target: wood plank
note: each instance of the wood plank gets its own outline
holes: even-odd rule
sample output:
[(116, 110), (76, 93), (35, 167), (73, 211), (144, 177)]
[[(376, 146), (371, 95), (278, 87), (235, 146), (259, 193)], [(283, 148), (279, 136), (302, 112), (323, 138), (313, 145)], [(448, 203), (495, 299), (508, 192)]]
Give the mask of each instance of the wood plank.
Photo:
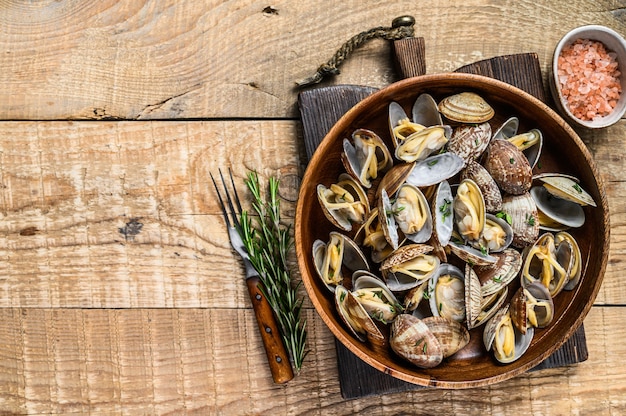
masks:
[(589, 360), (571, 367), (537, 371), (488, 387), (456, 391), (428, 389), (346, 401), (341, 397), (332, 335), (312, 309), (305, 310), (309, 324), (309, 355), (301, 373), (287, 385), (274, 385), (264, 359), (264, 352), (251, 309), (134, 309), (112, 310), (0, 308), (0, 407), (6, 413), (33, 414), (105, 413), (160, 414), (186, 412), (192, 414), (280, 414), (325, 413), (340, 414), (381, 412), (387, 414), (401, 413), (407, 409), (426, 409), (433, 414), (620, 414), (626, 412), (626, 377), (622, 363), (626, 348), (622, 343), (607, 344), (606, 339), (623, 339), (626, 335), (623, 323), (625, 307), (593, 307), (586, 321)]
[[(569, 2), (556, 2), (549, 0), (519, 0), (514, 5), (473, 0), (459, 4), (432, 2), (418, 9), (413, 1), (382, 2), (372, 0), (347, 9), (343, 3), (282, 1), (274, 4), (272, 13), (265, 10), (269, 4), (251, 1), (236, 2), (179, 0), (104, 0), (86, 3), (78, 0), (4, 3), (0, 9), (1, 32), (0, 41), (0, 119), (149, 119), (215, 117), (297, 117), (295, 82), (308, 77), (350, 37), (373, 27), (390, 25), (393, 18), (407, 14), (419, 17), (415, 33), (425, 39), (427, 70), (431, 73), (451, 71), (465, 64), (496, 56), (525, 52), (537, 52), (545, 75), (554, 45), (571, 28), (592, 22), (608, 26), (622, 33), (626, 32), (623, 9), (607, 1), (578, 0)], [(390, 44), (385, 41), (373, 40), (355, 52), (341, 67), (342, 73), (329, 83), (368, 85), (380, 88), (394, 81), (396, 74), (389, 59)]]
[(2, 186), (0, 190), (0, 268), (4, 271), (0, 280), (0, 306), (127, 307), (145, 306), (172, 307), (242, 305), (249, 304), (240, 261), (232, 252), (208, 173), (230, 166), (245, 196), (243, 180), (249, 169), (256, 169), (265, 181), (270, 174), (286, 180), (280, 193), (286, 197), (283, 204), (286, 218), (293, 218), (295, 192), (293, 180), (300, 174), (297, 126), (292, 122), (265, 123), (237, 121), (209, 123), (200, 122), (75, 123), (0, 123), (0, 171)]
[[(238, 278), (242, 265), (231, 249), (208, 178), (209, 172), (216, 172), (223, 160), (230, 165), (240, 184), (248, 169), (258, 169), (263, 179), (275, 174), (284, 180), (281, 191), (285, 221), (293, 220), (297, 186), (303, 171), (304, 149), (298, 123), (290, 121), (259, 121), (173, 122), (156, 121), (152, 122), (1, 122), (0, 128), (0, 267), (4, 272), (0, 278), (0, 307), (247, 307), (249, 303), (244, 282)], [(604, 132), (595, 133), (586, 141), (606, 182), (611, 215), (611, 250), (606, 274), (596, 304), (626, 304), (626, 289), (623, 284), (626, 223), (626, 184), (620, 177), (626, 158), (626, 149), (616, 144), (626, 133), (626, 122)]]

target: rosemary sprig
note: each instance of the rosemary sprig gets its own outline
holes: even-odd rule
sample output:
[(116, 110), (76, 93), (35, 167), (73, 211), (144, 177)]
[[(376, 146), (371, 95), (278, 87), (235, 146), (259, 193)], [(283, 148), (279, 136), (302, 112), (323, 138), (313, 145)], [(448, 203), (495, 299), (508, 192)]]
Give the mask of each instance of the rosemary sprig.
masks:
[(283, 226), (280, 221), (280, 200), (278, 196), (278, 189), (279, 181), (272, 176), (269, 180), (269, 187), (266, 201), (262, 195), (257, 172), (249, 172), (245, 182), (253, 198), (252, 206), (257, 215), (255, 226), (246, 209), (241, 214), (241, 235), (252, 264), (260, 275), (261, 289), (273, 309), (280, 327), (282, 339), (289, 354), (296, 372), (300, 372), (305, 356), (309, 353), (306, 349), (306, 319), (302, 318), (301, 313), (303, 299), (298, 297), (297, 292), (301, 282), (292, 286), (290, 269), (288, 265), (288, 255), (293, 245), (293, 240), (290, 233), (290, 226)]

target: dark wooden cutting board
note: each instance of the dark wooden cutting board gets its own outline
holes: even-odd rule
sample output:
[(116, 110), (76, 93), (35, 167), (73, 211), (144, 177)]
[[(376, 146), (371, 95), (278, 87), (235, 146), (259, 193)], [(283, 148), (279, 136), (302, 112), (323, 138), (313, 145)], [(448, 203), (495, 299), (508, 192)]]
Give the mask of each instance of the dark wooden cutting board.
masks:
[[(301, 115), (306, 152), (309, 159), (328, 131), (343, 114), (360, 101), (377, 90), (371, 87), (348, 85), (339, 85), (302, 91), (299, 95), (299, 106)], [(342, 396), (347, 399), (355, 398), (378, 394), (415, 390), (425, 388), (392, 377), (370, 366), (357, 357), (342, 344), (336, 340), (339, 378)], [(456, 71), (487, 76), (509, 83), (535, 96), (545, 102), (546, 97), (537, 54), (526, 53), (492, 58), (461, 67)], [(423, 38), (411, 38), (393, 42), (394, 61), (397, 69), (403, 77), (422, 75), (425, 71)], [(569, 365), (585, 361), (588, 355), (584, 329), (582, 325), (564, 345), (531, 371)]]

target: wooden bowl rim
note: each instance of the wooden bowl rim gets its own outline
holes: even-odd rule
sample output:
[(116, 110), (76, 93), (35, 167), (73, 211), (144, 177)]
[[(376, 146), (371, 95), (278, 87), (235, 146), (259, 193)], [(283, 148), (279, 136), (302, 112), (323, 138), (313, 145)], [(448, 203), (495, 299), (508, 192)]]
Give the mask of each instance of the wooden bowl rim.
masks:
[(598, 208), (602, 209), (604, 229), (601, 251), (602, 257), (592, 292), (588, 294), (588, 300), (584, 306), (582, 312), (575, 320), (575, 324), (565, 328), (562, 338), (556, 343), (525, 364), (516, 367), (504, 366), (501, 374), (474, 380), (460, 381), (435, 379), (427, 375), (417, 376), (391, 368), (355, 346), (359, 341), (345, 335), (335, 324), (316, 296), (312, 280), (317, 276), (304, 276), (307, 265), (301, 237), (304, 200), (301, 194), (297, 201), (294, 228), (297, 259), (304, 287), (318, 314), (337, 339), (354, 354), (369, 365), (396, 378), (418, 385), (447, 389), (470, 388), (485, 386), (504, 381), (523, 373), (536, 366), (559, 348), (579, 327), (591, 308), (601, 286), (607, 264), (610, 240), (609, 209), (603, 180), (589, 151), (577, 134), (558, 114), (542, 101), (516, 87), (496, 79), (480, 75), (460, 73), (445, 73), (424, 75), (405, 79), (392, 84), (373, 93), (358, 103), (349, 110), (336, 122), (323, 139), (310, 160), (301, 183), (300, 193), (303, 193), (307, 183), (311, 182), (312, 170), (311, 166), (319, 165), (321, 159), (336, 136), (347, 129), (362, 111), (379, 100), (387, 100), (397, 92), (413, 86), (448, 81), (464, 84), (479, 83), (515, 94), (544, 112), (564, 130), (585, 158), (597, 185), (600, 198), (597, 202)]

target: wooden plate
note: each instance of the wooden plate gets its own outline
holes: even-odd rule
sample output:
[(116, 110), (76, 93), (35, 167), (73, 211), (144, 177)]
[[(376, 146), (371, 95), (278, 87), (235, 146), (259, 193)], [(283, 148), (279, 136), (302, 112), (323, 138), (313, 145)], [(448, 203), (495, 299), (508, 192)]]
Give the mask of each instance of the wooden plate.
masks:
[[(354, 354), (373, 367), (397, 378), (420, 385), (444, 388), (466, 388), (488, 385), (511, 378), (535, 366), (561, 346), (582, 322), (591, 307), (600, 287), (606, 266), (609, 247), (609, 213), (604, 187), (593, 160), (584, 144), (573, 130), (550, 108), (532, 96), (506, 83), (478, 75), (449, 73), (410, 78), (391, 85), (371, 95), (353, 107), (333, 126), (315, 152), (305, 172), (296, 209), (295, 230), (296, 253), (303, 283), (316, 310), (334, 335)], [(590, 193), (597, 203), (597, 207), (585, 207), (586, 221), (583, 227), (570, 231), (579, 243), (583, 256), (583, 276), (575, 290), (561, 293), (555, 298), (556, 316), (549, 328), (536, 331), (530, 348), (519, 360), (507, 365), (498, 364), (482, 345), (482, 327), (472, 331), (470, 344), (455, 356), (451, 357), (435, 368), (426, 370), (415, 367), (396, 356), (390, 349), (386, 351), (375, 350), (354, 338), (344, 326), (335, 310), (333, 296), (317, 276), (312, 259), (312, 246), (316, 238), (326, 242), (330, 231), (336, 230), (323, 215), (316, 196), (316, 186), (321, 183), (327, 186), (335, 182), (344, 169), (341, 162), (342, 140), (358, 128), (366, 128), (377, 132), (392, 149), (387, 122), (388, 104), (393, 101), (399, 102), (408, 112), (419, 93), (430, 93), (437, 101), (445, 96), (462, 91), (474, 91), (484, 97), (497, 111), (491, 122), (494, 129), (511, 116), (520, 118), (520, 132), (539, 127), (544, 136), (544, 145), (540, 163), (533, 173), (550, 172), (568, 173), (580, 179), (582, 187)]]

